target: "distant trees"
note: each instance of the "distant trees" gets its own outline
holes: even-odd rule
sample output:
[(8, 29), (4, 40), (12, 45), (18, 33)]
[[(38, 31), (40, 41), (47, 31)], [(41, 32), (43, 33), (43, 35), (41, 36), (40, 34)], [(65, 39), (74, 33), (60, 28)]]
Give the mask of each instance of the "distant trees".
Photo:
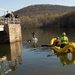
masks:
[(65, 13), (57, 14), (49, 14), (47, 13), (42, 15), (28, 16), (22, 16), (20, 17), (21, 21), (21, 24), (23, 28), (33, 28), (44, 27), (48, 27), (55, 26), (56, 27), (59, 23), (60, 18), (59, 20), (59, 18), (64, 15), (68, 13), (66, 11)]
[(75, 21), (75, 17), (73, 12), (72, 14), (73, 11), (74, 13), (75, 7), (62, 6), (58, 5), (31, 5), (33, 6), (29, 6), (14, 12), (14, 14), (19, 14), (20, 20), (21, 20), (21, 24), (22, 28), (36, 28), (41, 27), (45, 28), (54, 27), (67, 27), (65, 26), (70, 27), (75, 25), (74, 19)]

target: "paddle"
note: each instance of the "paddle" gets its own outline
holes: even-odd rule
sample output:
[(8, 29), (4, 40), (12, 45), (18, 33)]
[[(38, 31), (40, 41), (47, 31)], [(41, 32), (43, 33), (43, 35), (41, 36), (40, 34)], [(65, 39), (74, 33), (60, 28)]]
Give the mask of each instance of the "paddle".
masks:
[(54, 45), (41, 45), (41, 47), (52, 47)]

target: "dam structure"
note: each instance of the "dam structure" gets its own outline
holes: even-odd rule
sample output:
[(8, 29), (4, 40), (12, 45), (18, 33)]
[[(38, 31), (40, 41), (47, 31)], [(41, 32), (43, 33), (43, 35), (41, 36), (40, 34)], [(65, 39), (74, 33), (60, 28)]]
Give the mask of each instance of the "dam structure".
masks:
[(20, 22), (20, 18), (17, 16), (12, 16), (12, 14), (6, 14), (8, 15), (0, 16), (0, 44), (11, 43), (18, 42), (16, 41), (21, 41), (22, 39), (21, 27)]

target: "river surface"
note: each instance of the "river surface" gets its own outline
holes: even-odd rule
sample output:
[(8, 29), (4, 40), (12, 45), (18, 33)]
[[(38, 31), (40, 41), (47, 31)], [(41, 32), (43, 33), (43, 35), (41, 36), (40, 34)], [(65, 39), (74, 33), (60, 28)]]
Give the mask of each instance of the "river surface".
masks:
[[(68, 37), (70, 42), (75, 42), (75, 28), (69, 28), (71, 29), (64, 28), (66, 29), (62, 28), (63, 29), (57, 28), (52, 28), (48, 30), (47, 29), (43, 30), (45, 29), (35, 29), (37, 30), (33, 29), (23, 30), (22, 33), (22, 42), (18, 42), (8, 45), (10, 44), (0, 45), (0, 75), (75, 75), (75, 54), (68, 53), (68, 54), (61, 55), (57, 55), (52, 53), (52, 49), (49, 47), (40, 47), (43, 45), (49, 45), (51, 38), (61, 36), (62, 32), (66, 32), (66, 33)], [(36, 32), (36, 36), (38, 39), (38, 43), (34, 46), (32, 42), (31, 43), (32, 35), (33, 32)]]

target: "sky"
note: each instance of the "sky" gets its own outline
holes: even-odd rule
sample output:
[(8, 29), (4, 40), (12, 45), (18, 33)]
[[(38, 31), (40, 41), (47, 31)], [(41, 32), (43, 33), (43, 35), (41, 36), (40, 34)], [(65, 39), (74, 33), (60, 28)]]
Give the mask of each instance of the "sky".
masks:
[[(0, 0), (0, 8), (2, 8), (6, 10), (8, 10), (9, 13), (13, 11), (16, 11), (25, 7), (32, 5), (41, 4), (45, 4), (58, 5), (71, 6), (75, 6), (75, 0)], [(1, 14), (5, 12), (1, 10), (0, 13)]]

